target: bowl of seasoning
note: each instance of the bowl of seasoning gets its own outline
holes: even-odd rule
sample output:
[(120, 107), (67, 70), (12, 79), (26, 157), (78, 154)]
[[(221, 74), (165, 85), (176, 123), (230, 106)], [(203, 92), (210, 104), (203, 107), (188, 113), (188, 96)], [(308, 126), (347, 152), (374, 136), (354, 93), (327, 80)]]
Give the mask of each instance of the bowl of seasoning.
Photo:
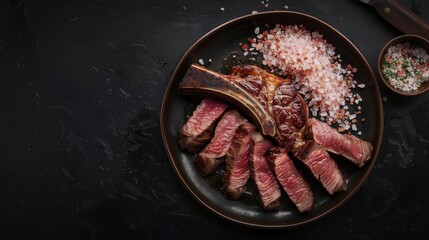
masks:
[(380, 52), (377, 64), (379, 74), (385, 85), (393, 91), (401, 95), (410, 96), (421, 94), (429, 89), (429, 41), (426, 39), (417, 35), (406, 34), (395, 38), (386, 44)]

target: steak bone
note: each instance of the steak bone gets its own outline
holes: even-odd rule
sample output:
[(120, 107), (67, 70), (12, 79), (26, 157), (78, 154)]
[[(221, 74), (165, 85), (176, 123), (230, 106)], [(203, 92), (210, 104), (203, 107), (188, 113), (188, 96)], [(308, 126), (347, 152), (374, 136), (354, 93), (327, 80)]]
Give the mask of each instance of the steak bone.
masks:
[(269, 112), (267, 112), (258, 100), (229, 79), (228, 76), (210, 70), (198, 65), (192, 64), (186, 73), (180, 84), (179, 89), (181, 93), (190, 95), (194, 94), (205, 95), (211, 95), (232, 103), (249, 116), (263, 135), (274, 137), (276, 134), (276, 124)]

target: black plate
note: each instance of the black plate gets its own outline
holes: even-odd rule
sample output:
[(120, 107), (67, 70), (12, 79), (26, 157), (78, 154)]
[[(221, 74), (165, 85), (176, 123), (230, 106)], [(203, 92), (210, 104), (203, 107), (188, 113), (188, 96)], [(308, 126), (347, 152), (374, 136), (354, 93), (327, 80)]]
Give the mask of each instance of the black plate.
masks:
[[(285, 11), (277, 11), (254, 14), (241, 17), (226, 23), (216, 28), (201, 38), (191, 47), (178, 64), (172, 75), (164, 96), (161, 113), (161, 129), (165, 148), (171, 163), (179, 179), (196, 200), (211, 211), (224, 218), (237, 223), (250, 226), (266, 228), (285, 228), (297, 226), (311, 222), (331, 212), (345, 202), (361, 187), (374, 165), (380, 148), (383, 131), (383, 114), (381, 100), (375, 77), (366, 60), (356, 47), (342, 34), (327, 24), (311, 16), (295, 12)], [(347, 180), (348, 190), (330, 196), (310, 174), (307, 170), (303, 169), (305, 177), (309, 180), (315, 195), (316, 207), (311, 213), (301, 215), (283, 192), (281, 200), (281, 209), (277, 212), (264, 212), (250, 193), (237, 201), (226, 200), (219, 191), (220, 175), (215, 174), (209, 180), (197, 175), (193, 165), (194, 155), (182, 151), (179, 146), (179, 132), (186, 120), (185, 116), (196, 99), (195, 97), (183, 96), (179, 94), (178, 85), (187, 70), (192, 63), (198, 63), (198, 59), (204, 59), (207, 64), (209, 58), (213, 61), (206, 66), (214, 71), (222, 68), (222, 59), (234, 51), (240, 52), (239, 42), (245, 43), (248, 37), (253, 37), (255, 28), (259, 26), (263, 28), (266, 24), (273, 26), (278, 23), (283, 24), (303, 24), (311, 31), (319, 30), (326, 40), (336, 47), (336, 53), (341, 55), (344, 63), (359, 68), (355, 78), (360, 83), (365, 83), (366, 89), (354, 89), (364, 98), (362, 115), (366, 120), (360, 127), (363, 134), (359, 137), (372, 143), (374, 147), (372, 157), (364, 167), (357, 168), (341, 157), (333, 156)], [(253, 191), (250, 183), (249, 192)]]

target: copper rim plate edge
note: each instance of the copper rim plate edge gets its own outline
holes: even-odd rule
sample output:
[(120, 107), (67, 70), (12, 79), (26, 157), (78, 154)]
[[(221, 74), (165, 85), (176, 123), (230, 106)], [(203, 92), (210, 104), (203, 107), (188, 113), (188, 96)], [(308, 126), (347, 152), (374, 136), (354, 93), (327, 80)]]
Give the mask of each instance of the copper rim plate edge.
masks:
[[(298, 227), (315, 221), (327, 215), (337, 209), (350, 199), (362, 186), (367, 179), (376, 162), (381, 146), (384, 129), (384, 121), (383, 106), (381, 101), (381, 97), (377, 81), (372, 69), (366, 59), (357, 47), (346, 37), (344, 35), (329, 24), (317, 18), (310, 15), (294, 11), (283, 11), (270, 11), (248, 14), (228, 21), (216, 27), (199, 38), (186, 52), (177, 64), (170, 78), (163, 97), (161, 108), (161, 113), (160, 120), (162, 140), (170, 162), (173, 167), (175, 173), (184, 187), (197, 201), (201, 205), (214, 213), (218, 216), (231, 222), (250, 227), (270, 229), (281, 229)], [(369, 71), (373, 81), (376, 92), (377, 105), (380, 110), (379, 113), (379, 123), (380, 129), (377, 138), (377, 146), (374, 150), (372, 158), (374, 159), (367, 168), (369, 168), (358, 182), (345, 198), (341, 200), (333, 207), (309, 219), (298, 223), (277, 225), (267, 225), (251, 223), (232, 218), (215, 209), (199, 197), (197, 193), (194, 192), (182, 177), (174, 160), (172, 153), (168, 147), (166, 136), (165, 112), (166, 110), (165, 104), (171, 90), (171, 86), (179, 70), (179, 68), (188, 57), (194, 48), (200, 45), (204, 40), (222, 29), (233, 22), (259, 15), (282, 14), (294, 14), (299, 15), (313, 19), (327, 26), (348, 42), (361, 57)]]

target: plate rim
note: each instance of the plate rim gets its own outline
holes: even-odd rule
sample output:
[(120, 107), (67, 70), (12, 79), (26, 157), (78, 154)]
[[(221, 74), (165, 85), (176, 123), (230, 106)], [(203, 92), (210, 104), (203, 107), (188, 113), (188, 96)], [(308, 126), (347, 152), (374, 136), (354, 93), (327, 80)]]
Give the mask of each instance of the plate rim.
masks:
[[(163, 144), (170, 162), (173, 167), (175, 173), (184, 187), (198, 203), (218, 216), (231, 222), (244, 226), (268, 229), (280, 229), (293, 228), (309, 224), (322, 218), (336, 210), (353, 197), (366, 181), (373, 168), (378, 157), (382, 142), (384, 130), (384, 121), (383, 106), (381, 100), (381, 96), (377, 81), (373, 71), (367, 60), (358, 48), (344, 35), (331, 25), (322, 20), (311, 15), (295, 11), (283, 10), (279, 11), (267, 11), (249, 14), (234, 18), (219, 25), (200, 37), (185, 53), (176, 65), (166, 87), (162, 101), (160, 119), (160, 125)], [(367, 68), (374, 83), (374, 87), (376, 91), (377, 106), (380, 110), (378, 115), (380, 129), (377, 135), (378, 139), (376, 147), (373, 152), (373, 156), (374, 160), (367, 167), (368, 169), (347, 196), (342, 199), (331, 208), (306, 220), (300, 222), (289, 224), (257, 224), (244, 221), (228, 216), (212, 207), (198, 196), (198, 194), (193, 191), (181, 174), (175, 161), (171, 150), (169, 149), (166, 135), (167, 131), (165, 122), (166, 120), (166, 102), (172, 88), (173, 83), (178, 73), (180, 67), (189, 56), (193, 50), (209, 37), (226, 26), (234, 22), (260, 15), (270, 15), (273, 14), (291, 14), (300, 15), (304, 17), (311, 18), (325, 25), (346, 40), (362, 58)]]

